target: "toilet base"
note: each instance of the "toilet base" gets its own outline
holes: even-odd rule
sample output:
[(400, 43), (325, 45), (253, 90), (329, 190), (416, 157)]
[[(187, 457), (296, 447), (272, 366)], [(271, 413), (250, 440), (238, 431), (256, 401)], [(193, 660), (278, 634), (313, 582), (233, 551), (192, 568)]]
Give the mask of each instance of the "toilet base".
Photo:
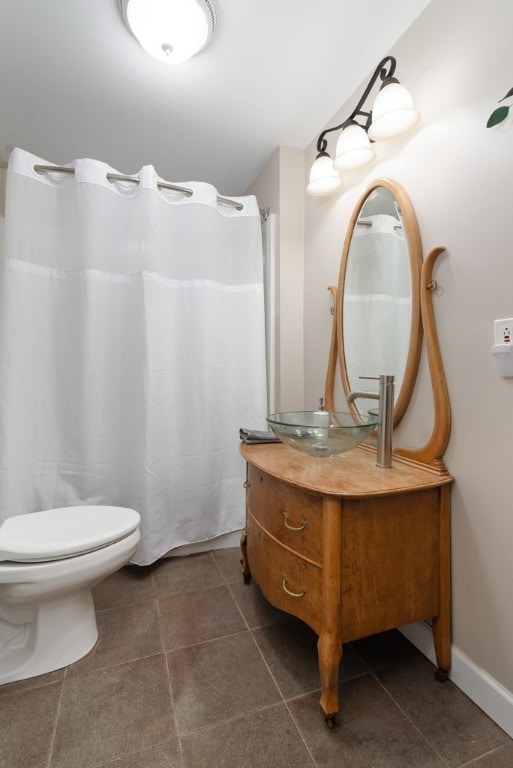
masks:
[(140, 533), (138, 528), (129, 535), (107, 546), (73, 557), (49, 561), (22, 563), (0, 562), (0, 684), (21, 680), (47, 673), (74, 663), (90, 651), (96, 643), (98, 635), (92, 592), (94, 586), (129, 562), (140, 540)]
[(62, 668), (77, 661), (88, 653), (96, 643), (98, 636), (94, 605), (90, 586), (72, 594), (59, 594), (31, 605), (24, 604), (22, 613), (11, 605), (12, 613), (4, 603), (0, 612), (0, 684), (22, 680)]

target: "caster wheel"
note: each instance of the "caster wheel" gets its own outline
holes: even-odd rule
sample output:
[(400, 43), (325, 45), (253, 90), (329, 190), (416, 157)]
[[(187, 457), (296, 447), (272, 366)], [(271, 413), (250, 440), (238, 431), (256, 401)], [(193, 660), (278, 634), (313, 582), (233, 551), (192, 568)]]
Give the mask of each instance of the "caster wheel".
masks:
[(243, 576), (244, 580), (244, 583), (247, 585), (249, 585), (251, 581), (251, 576), (247, 574)]
[(334, 715), (332, 716), (327, 716), (326, 715), (325, 720), (327, 727), (331, 729), (336, 727), (337, 723), (336, 716)]
[(449, 672), (438, 667), (435, 671), (435, 678), (440, 682), (445, 682), (447, 681), (449, 676)]

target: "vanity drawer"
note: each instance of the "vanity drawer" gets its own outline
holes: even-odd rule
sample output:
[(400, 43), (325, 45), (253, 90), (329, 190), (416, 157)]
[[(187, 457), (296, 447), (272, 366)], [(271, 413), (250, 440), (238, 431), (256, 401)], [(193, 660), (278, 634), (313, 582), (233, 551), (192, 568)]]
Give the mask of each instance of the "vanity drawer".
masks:
[(248, 469), (247, 505), (249, 511), (264, 529), (286, 546), (305, 557), (321, 565), (322, 541), (322, 499), (274, 479), (249, 464)]
[(249, 565), (252, 576), (269, 602), (276, 607), (303, 620), (317, 632), (320, 631), (321, 614), (322, 572), (321, 568), (294, 554), (282, 546), (263, 530), (249, 511), (247, 522), (247, 548)]

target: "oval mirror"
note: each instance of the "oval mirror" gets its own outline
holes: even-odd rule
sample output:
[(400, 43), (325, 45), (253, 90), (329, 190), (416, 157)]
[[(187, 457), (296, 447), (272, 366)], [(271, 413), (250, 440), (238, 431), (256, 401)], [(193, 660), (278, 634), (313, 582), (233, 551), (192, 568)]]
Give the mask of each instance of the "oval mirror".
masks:
[[(395, 378), (394, 426), (398, 424), (410, 400), (418, 369), (422, 339), (420, 312), (420, 274), (422, 263), (420, 237), (413, 208), (405, 192), (397, 183), (387, 179), (378, 179), (371, 184), (359, 201), (351, 218), (344, 244), (337, 296), (337, 343), (341, 376), (345, 394), (357, 390), (378, 392), (378, 383), (375, 379), (381, 374), (392, 374)], [(360, 398), (357, 402), (359, 410), (364, 411), (376, 408), (376, 400)]]

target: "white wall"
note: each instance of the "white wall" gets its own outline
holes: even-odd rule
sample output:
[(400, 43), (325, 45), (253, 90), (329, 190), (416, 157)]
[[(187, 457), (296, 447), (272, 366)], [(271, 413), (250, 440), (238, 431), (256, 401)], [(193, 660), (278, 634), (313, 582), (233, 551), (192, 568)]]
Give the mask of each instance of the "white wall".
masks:
[[(513, 85), (513, 5), (510, 0), (451, 0), (434, 0), (390, 52), (398, 58), (397, 77), (409, 88), (422, 115), (422, 125), (405, 140), (377, 148), (378, 162), (354, 175), (344, 191), (333, 197), (306, 199), (305, 228), (305, 402), (312, 403), (324, 381), (331, 323), (326, 286), (337, 282), (341, 249), (348, 220), (355, 203), (371, 179), (388, 175), (406, 188), (416, 211), (425, 253), (435, 245), (445, 245), (448, 252), (440, 257), (434, 274), (442, 289), (433, 301), (452, 408), (453, 428), (445, 463), (456, 480), (453, 493), (453, 637), (456, 651), (504, 687), (506, 699), (513, 691), (513, 381), (498, 377), (490, 356), (494, 318), (513, 317), (513, 232), (508, 227), (513, 218), (513, 119), (492, 130), (485, 128), (489, 114)], [(421, 445), (431, 430), (431, 398), (425, 363), (400, 438), (401, 444)], [(339, 123), (350, 113), (364, 87), (365, 82), (329, 124)], [(306, 150), (308, 168), (315, 156), (314, 144)]]
[(260, 207), (269, 207), (276, 216), (276, 255), (278, 278), (277, 294), (276, 343), (276, 381), (275, 410), (302, 410), (304, 397), (303, 319), (304, 273), (304, 243), (303, 239), (304, 219), (304, 152), (290, 147), (279, 147), (259, 176), (245, 193), (256, 195)]
[(0, 155), (0, 215), (5, 216), (5, 196), (6, 186), (7, 168), (2, 167), (2, 163), (4, 163), (3, 159)]

